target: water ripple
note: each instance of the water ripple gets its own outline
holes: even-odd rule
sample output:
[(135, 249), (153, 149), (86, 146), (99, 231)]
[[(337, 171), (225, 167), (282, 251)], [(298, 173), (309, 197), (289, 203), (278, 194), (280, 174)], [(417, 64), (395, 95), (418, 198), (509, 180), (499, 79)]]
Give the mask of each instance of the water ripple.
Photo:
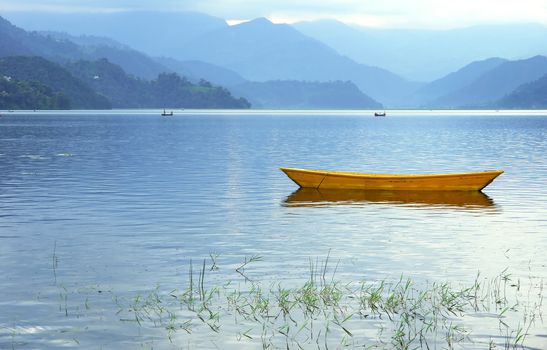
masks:
[[(409, 275), (418, 280), (472, 282), (479, 268), (484, 275), (495, 275), (508, 266), (514, 278), (525, 280), (532, 273), (547, 280), (545, 248), (547, 244), (547, 136), (547, 116), (475, 115), (420, 115), (419, 111), (378, 120), (360, 112), (289, 112), (257, 111), (241, 116), (236, 110), (228, 113), (187, 111), (167, 122), (146, 111), (127, 115), (117, 111), (112, 114), (11, 114), (9, 120), (0, 120), (0, 276), (0, 346), (11, 345), (9, 336), (30, 348), (52, 348), (68, 346), (92, 348), (89, 344), (103, 344), (105, 348), (140, 346), (131, 324), (120, 324), (112, 294), (131, 297), (158, 284), (183, 289), (190, 260), (208, 259), (211, 252), (218, 253), (221, 273), (228, 274), (247, 257), (260, 254), (265, 260), (248, 271), (252, 278), (280, 279), (299, 282), (309, 276), (308, 259), (328, 255), (340, 262), (338, 273), (341, 278), (374, 280)], [(429, 196), (421, 194), (373, 193), (303, 193), (277, 169), (281, 166), (386, 173), (431, 173), (502, 169), (506, 172), (477, 196)], [(142, 342), (154, 341), (154, 348), (170, 344), (158, 329)], [(73, 292), (92, 289), (96, 284), (112, 293)], [(539, 326), (530, 337), (541, 340), (544, 333)], [(63, 312), (65, 294), (69, 317)], [(474, 315), (479, 328), (481, 315)]]

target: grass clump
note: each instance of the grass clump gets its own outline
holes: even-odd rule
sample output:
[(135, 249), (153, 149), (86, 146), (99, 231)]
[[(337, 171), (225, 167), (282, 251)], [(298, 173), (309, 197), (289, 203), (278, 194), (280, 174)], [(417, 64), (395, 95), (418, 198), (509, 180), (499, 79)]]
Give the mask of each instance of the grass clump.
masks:
[[(185, 336), (208, 337), (215, 335), (222, 341), (232, 337), (238, 342), (258, 343), (264, 348), (332, 348), (351, 347), (410, 349), (424, 348), (428, 349), (441, 348), (451, 349), (459, 347), (490, 348), (501, 346), (506, 349), (524, 347), (530, 328), (541, 318), (543, 295), (542, 286), (537, 293), (521, 293), (521, 280), (514, 281), (505, 270), (493, 279), (484, 279), (478, 274), (473, 285), (457, 286), (447, 282), (419, 283), (403, 276), (396, 280), (342, 282), (336, 278), (338, 263), (332, 268), (329, 264), (330, 255), (323, 261), (309, 259), (309, 277), (301, 283), (288, 286), (281, 281), (269, 282), (252, 281), (244, 273), (255, 264), (264, 260), (259, 255), (246, 258), (235, 270), (245, 280), (214, 283), (205, 281), (219, 270), (219, 256), (211, 254), (212, 266), (208, 267), (205, 259), (196, 272), (191, 261), (186, 289), (162, 292), (157, 288), (144, 297), (136, 297), (126, 302), (119, 312), (121, 320), (134, 322), (142, 327), (163, 327), (172, 343), (184, 341)], [(477, 315), (489, 315), (483, 319), (480, 332), (490, 334), (489, 343), (481, 337), (474, 337)]]

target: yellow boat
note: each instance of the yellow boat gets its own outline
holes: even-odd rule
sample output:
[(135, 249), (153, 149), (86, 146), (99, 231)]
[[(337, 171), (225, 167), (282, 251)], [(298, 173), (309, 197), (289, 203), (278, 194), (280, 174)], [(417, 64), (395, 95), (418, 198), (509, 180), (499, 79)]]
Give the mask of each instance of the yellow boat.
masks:
[(478, 172), (443, 174), (370, 174), (351, 172), (342, 172), (318, 170), (312, 170), (289, 168), (280, 168), (285, 174), (299, 186), (303, 188), (330, 189), (386, 190), (423, 191), (480, 191), (494, 180), (498, 176), (504, 172), (500, 170)]

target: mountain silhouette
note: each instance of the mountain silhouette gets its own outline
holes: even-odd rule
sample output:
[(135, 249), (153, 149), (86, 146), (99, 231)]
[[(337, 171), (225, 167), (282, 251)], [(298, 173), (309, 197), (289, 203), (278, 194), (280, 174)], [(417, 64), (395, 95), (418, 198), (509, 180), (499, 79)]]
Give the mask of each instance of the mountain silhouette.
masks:
[(316, 40), (302, 34), (287, 24), (274, 24), (264, 18), (259, 18), (252, 21), (206, 33), (188, 44), (185, 58), (209, 62), (234, 70), (248, 80), (255, 81), (285, 80), (322, 81), (352, 81), (366, 94), (383, 104), (398, 105), (417, 85), (381, 68), (359, 64)]

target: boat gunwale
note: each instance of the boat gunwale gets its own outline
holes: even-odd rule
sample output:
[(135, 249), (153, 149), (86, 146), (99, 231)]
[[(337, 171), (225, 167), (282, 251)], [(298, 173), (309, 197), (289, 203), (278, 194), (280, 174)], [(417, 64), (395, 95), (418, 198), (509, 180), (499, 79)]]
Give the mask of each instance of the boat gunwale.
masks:
[(478, 172), (451, 173), (439, 174), (380, 174), (368, 173), (348, 172), (344, 172), (321, 170), (314, 170), (294, 168), (279, 168), (284, 172), (295, 172), (326, 176), (337, 176), (359, 178), (379, 178), (384, 179), (395, 178), (393, 179), (410, 178), (416, 179), (425, 178), (435, 178), (458, 177), (464, 176), (465, 177), (473, 176), (492, 175), (496, 174), (496, 177), (505, 172), (502, 170), (489, 170)]

